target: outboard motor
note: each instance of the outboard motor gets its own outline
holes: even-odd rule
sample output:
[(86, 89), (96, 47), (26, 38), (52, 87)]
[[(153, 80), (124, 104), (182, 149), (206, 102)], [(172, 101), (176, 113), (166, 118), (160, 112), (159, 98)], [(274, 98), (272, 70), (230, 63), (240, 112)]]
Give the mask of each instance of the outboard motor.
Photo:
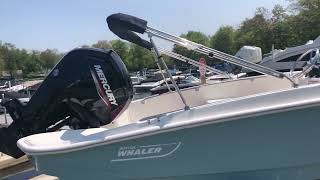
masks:
[(27, 104), (25, 106), (16, 99), (5, 101), (3, 103), (13, 120), (13, 122), (9, 127), (0, 129), (0, 151), (16, 158), (22, 156), (23, 152), (18, 149), (16, 145), (17, 140), (23, 137), (34, 134), (55, 131), (67, 125), (74, 129), (82, 129), (98, 127), (109, 123), (126, 108), (132, 99), (133, 91), (131, 81), (126, 68), (120, 57), (112, 50), (105, 50), (89, 48), (80, 48), (72, 51), (65, 55), (49, 74)]

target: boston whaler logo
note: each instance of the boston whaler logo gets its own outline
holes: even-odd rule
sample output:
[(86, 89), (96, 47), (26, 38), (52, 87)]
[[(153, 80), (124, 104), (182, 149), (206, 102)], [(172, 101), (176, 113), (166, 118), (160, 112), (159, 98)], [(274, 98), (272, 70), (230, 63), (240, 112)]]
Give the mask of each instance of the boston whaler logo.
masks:
[(94, 70), (90, 69), (91, 70), (91, 74), (93, 78), (99, 95), (102, 99), (109, 107), (111, 103), (112, 104), (118, 106), (116, 100), (105, 75), (100, 65), (94, 65)]
[(136, 160), (154, 158), (160, 158), (168, 156), (175, 152), (180, 147), (181, 143), (182, 142), (174, 142), (176, 143), (160, 144), (141, 146), (132, 146), (120, 147), (117, 152), (117, 158), (110, 161), (113, 161), (111, 162), (123, 161)]

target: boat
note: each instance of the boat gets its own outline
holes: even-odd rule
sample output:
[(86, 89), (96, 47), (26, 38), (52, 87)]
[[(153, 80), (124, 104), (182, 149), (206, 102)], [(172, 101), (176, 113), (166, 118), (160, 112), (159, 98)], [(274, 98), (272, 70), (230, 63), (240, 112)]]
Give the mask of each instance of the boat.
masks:
[(0, 102), (0, 113), (6, 113), (5, 109), (6, 108), (2, 106), (2, 104), (11, 99), (16, 99), (23, 104), (27, 104), (29, 102), (30, 98), (34, 93), (37, 89), (41, 83), (41, 80), (36, 80), (24, 82), (22, 82), (16, 83), (14, 80), (12, 84), (9, 79), (5, 84), (7, 84), (5, 87), (1, 88), (0, 89), (0, 93), (1, 97)]
[[(142, 82), (141, 84), (137, 85), (133, 85), (134, 91), (136, 93), (144, 93), (152, 91), (150, 90), (152, 89), (160, 86), (167, 85), (165, 84), (170, 83), (170, 78), (166, 78), (155, 82), (144, 82), (146, 83)], [(173, 76), (174, 81), (175, 80), (182, 79), (186, 78), (183, 76)]]
[(131, 76), (130, 79), (131, 77), (131, 81), (133, 85), (137, 85), (141, 84), (144, 79), (145, 78), (143, 78), (139, 76)]
[[(188, 87), (199, 86), (200, 84), (200, 80), (197, 78), (191, 75), (181, 75), (183, 76), (178, 76), (178, 78), (175, 78), (175, 76), (173, 76), (174, 80), (175, 80), (177, 85), (179, 89), (190, 88)], [(165, 93), (171, 91), (175, 91), (175, 88), (171, 82), (169, 80), (167, 84), (161, 84), (151, 89), (150, 90), (151, 94), (160, 94)]]
[[(303, 54), (308, 51), (316, 48), (320, 48), (320, 35), (314, 40), (309, 40), (306, 44), (298, 46), (285, 48), (286, 49), (274, 49), (269, 53), (262, 56), (261, 49), (260, 47), (250, 46), (244, 46), (234, 55), (251, 61), (252, 62), (257, 63), (263, 66), (268, 67), (275, 70), (283, 72), (289, 72), (293, 65), (295, 64), (295, 70), (301, 70), (305, 63), (316, 54), (314, 51), (310, 52), (304, 58), (297, 62), (297, 59)], [(247, 73), (255, 73), (251, 70), (243, 69), (242, 72)]]
[[(7, 128), (0, 129), (0, 150), (15, 157), (20, 157), (25, 153), (30, 157), (36, 169), (42, 173), (56, 176), (62, 179), (146, 179), (263, 179), (273, 180), (320, 179), (319, 134), (319, 122), (316, 117), (320, 116), (320, 81), (314, 74), (319, 73), (318, 69), (320, 60), (319, 49), (315, 49), (316, 54), (308, 62), (300, 72), (286, 74), (207, 47), (148, 26), (145, 20), (129, 15), (119, 13), (111, 15), (107, 18), (109, 29), (121, 38), (141, 46), (153, 52), (158, 63), (169, 72), (153, 39), (160, 38), (190, 49), (260, 73), (264, 75), (225, 80), (217, 83), (207, 84), (180, 90), (170, 74), (168, 75), (176, 91), (132, 101), (133, 88), (127, 71), (120, 57), (113, 51), (88, 48), (78, 48), (66, 54), (46, 78), (26, 106), (21, 107), (15, 100), (9, 103), (14, 122)], [(134, 33), (148, 34), (149, 42)], [(72, 129), (57, 131), (61, 126), (69, 125)]]
[(0, 79), (0, 89), (7, 88), (8, 86), (8, 82), (9, 81), (5, 80)]
[(4, 108), (1, 104), (8, 100), (13, 99), (17, 99), (23, 104), (28, 104), (26, 103), (30, 100), (30, 96), (29, 96), (26, 94), (21, 93), (12, 91), (13, 92), (6, 92), (0, 91), (1, 98), (0, 101), (0, 114), (6, 112), (5, 107)]
[(0, 86), (0, 91), (5, 92), (16, 92), (20, 90), (24, 89), (24, 87), (22, 83), (18, 81), (9, 79), (10, 80), (5, 81), (5, 83), (4, 84)]

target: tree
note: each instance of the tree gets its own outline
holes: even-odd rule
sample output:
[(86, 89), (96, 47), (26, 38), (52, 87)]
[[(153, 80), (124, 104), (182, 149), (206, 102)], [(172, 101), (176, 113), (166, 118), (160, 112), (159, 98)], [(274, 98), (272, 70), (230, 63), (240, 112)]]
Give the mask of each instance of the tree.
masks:
[(233, 54), (235, 53), (234, 44), (234, 40), (235, 30), (230, 26), (222, 26), (224, 27), (220, 27), (218, 31), (210, 38), (210, 46), (213, 48), (218, 50), (229, 54)]
[(14, 75), (14, 71), (17, 69), (17, 65), (15, 55), (16, 49), (15, 45), (8, 43), (4, 43), (4, 44), (1, 49), (1, 53), (3, 54), (4, 64), (4, 69), (9, 72), (12, 77)]
[(272, 25), (272, 31), (271, 29), (272, 34), (270, 34), (270, 38), (272, 38), (272, 43), (273, 43), (275, 48), (279, 49), (283, 49), (289, 46), (290, 46), (289, 40), (290, 38), (290, 25), (285, 21), (281, 21), (277, 22), (274, 22)]
[(291, 2), (289, 6), (292, 12), (295, 12), (297, 14), (302, 12), (315, 11), (319, 10), (320, 6), (320, 1), (318, 0), (290, 0)]
[(264, 7), (258, 7), (257, 9), (256, 7), (255, 16), (260, 16), (264, 18), (265, 19), (270, 19), (271, 15), (268, 9)]
[(154, 59), (153, 56), (150, 51), (146, 49), (135, 44), (131, 44), (130, 47), (127, 58), (128, 59), (127, 61), (128, 65), (127, 66), (130, 71), (135, 71), (140, 70), (143, 68), (151, 68), (155, 67), (156, 64)]
[(40, 53), (40, 59), (43, 65), (43, 67), (47, 70), (49, 70), (54, 67), (55, 63), (56, 65), (57, 63), (61, 57), (61, 53), (60, 55), (57, 50), (53, 49), (55, 50), (48, 49)]
[(23, 70), (25, 66), (25, 62), (27, 58), (28, 59), (30, 55), (28, 54), (27, 50), (23, 49), (20, 50), (19, 48), (15, 53), (16, 53), (16, 59), (17, 65), (17, 69), (22, 70)]
[[(185, 38), (191, 41), (207, 46), (209, 46), (209, 37), (203, 33), (201, 32), (192, 31), (188, 31), (188, 33), (187, 34), (183, 34), (179, 37)], [(175, 52), (188, 57), (195, 60), (199, 60), (200, 58), (205, 56), (201, 54), (193, 51), (192, 51), (180, 46), (174, 45), (173, 50), (173, 52)], [(186, 64), (179, 61), (175, 61), (175, 65), (176, 64), (179, 66), (185, 65)]]
[(274, 7), (272, 10), (271, 27), (271, 31), (270, 38), (271, 38), (275, 48), (279, 49), (283, 49), (289, 45), (289, 41), (288, 40), (290, 37), (290, 27), (287, 21), (287, 20), (289, 16), (286, 11), (285, 8), (278, 4), (274, 6)]
[(247, 45), (257, 46), (262, 48), (263, 53), (266, 53), (270, 51), (273, 43), (273, 39), (269, 37), (272, 33), (271, 19), (267, 19), (268, 16), (265, 10), (260, 8), (256, 12), (254, 17), (250, 19), (246, 19), (246, 20), (242, 22), (240, 28), (236, 31), (235, 40), (235, 49), (240, 49), (242, 46)]
[(128, 62), (128, 55), (129, 47), (128, 43), (125, 42), (120, 40), (113, 40), (112, 42), (111, 40), (111, 45), (113, 50), (118, 54), (126, 65), (127, 67), (129, 63)]
[(276, 4), (272, 10), (272, 20), (275, 22), (284, 21), (288, 16), (285, 9), (280, 5), (278, 4)]
[(4, 70), (4, 60), (2, 56), (1, 55), (0, 53), (0, 72)]
[[(263, 53), (269, 52), (273, 44), (278, 48), (282, 49), (286, 47), (295, 46), (303, 44), (309, 40), (314, 39), (320, 35), (320, 0), (290, 0), (289, 8), (285, 8), (280, 5), (275, 5), (271, 12), (267, 9), (262, 7), (257, 8), (253, 17), (245, 19), (237, 29), (230, 26), (221, 26), (218, 30), (211, 38), (202, 32), (193, 31), (189, 31), (185, 34), (182, 34), (181, 37), (213, 48), (231, 54), (233, 54), (244, 45), (258, 46), (262, 48)], [(0, 41), (0, 70), (4, 70), (8, 71), (13, 75), (16, 69), (22, 69), (25, 74), (51, 69), (58, 61), (62, 55), (56, 50), (48, 49), (42, 52), (34, 51), (29, 51), (17, 48), (12, 44)], [(112, 48), (117, 52), (124, 62), (129, 70), (134, 71), (144, 68), (152, 68), (156, 67), (153, 55), (147, 49), (119, 40), (107, 41), (109, 40), (101, 40), (90, 46), (85, 45), (82, 47), (92, 47), (104, 49)], [(197, 60), (201, 57), (207, 57), (203, 55), (179, 46), (174, 45), (173, 51), (193, 59)], [(168, 57), (164, 56), (167, 63), (174, 62), (180, 66), (186, 64), (179, 61), (168, 61)], [(212, 61), (207, 61), (209, 65), (213, 65)]]
[(295, 13), (292, 16), (288, 18), (288, 23), (291, 28), (290, 29), (290, 37), (289, 41), (290, 45), (297, 45), (302, 44), (311, 39), (314, 39), (320, 35), (320, 1), (318, 0), (293, 0), (290, 7), (291, 7), (291, 11)]
[[(39, 72), (43, 69), (43, 61), (39, 58), (41, 58), (41, 54), (43, 54), (43, 52), (41, 53), (37, 51), (32, 51), (26, 59), (24, 59), (24, 65), (22, 69), (24, 73), (24, 74), (28, 74), (32, 73)], [(49, 64), (45, 65), (48, 66), (48, 65)]]
[(103, 49), (110, 49), (112, 47), (110, 42), (106, 40), (101, 40), (96, 43), (91, 46), (93, 47)]
[(4, 59), (2, 49), (2, 43), (0, 40), (0, 71), (3, 71), (4, 69)]

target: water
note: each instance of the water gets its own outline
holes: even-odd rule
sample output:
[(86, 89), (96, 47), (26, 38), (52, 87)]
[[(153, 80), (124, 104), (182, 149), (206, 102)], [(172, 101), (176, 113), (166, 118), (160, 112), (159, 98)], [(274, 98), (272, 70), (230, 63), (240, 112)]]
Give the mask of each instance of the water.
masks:
[(4, 169), (0, 171), (0, 179), (3, 180), (20, 180), (29, 179), (39, 175), (41, 174), (36, 171), (35, 170), (32, 165), (31, 162), (25, 162), (10, 168)]
[(20, 180), (29, 179), (37, 176), (41, 174), (39, 173), (33, 169), (28, 169), (30, 170), (22, 171), (21, 171), (15, 174), (2, 178), (0, 179), (5, 180)]

